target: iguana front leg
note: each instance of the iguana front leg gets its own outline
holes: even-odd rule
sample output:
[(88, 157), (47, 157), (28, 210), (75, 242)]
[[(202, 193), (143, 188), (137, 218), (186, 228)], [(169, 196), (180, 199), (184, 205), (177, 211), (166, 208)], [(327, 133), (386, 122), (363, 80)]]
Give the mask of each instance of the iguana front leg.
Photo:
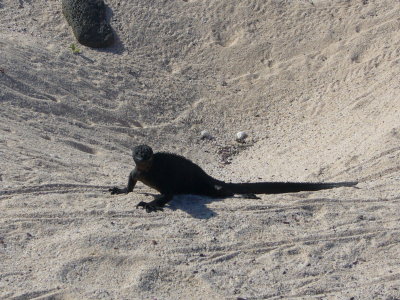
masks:
[(122, 188), (114, 187), (109, 189), (112, 195), (115, 194), (126, 194), (132, 192), (137, 182), (138, 178), (138, 173), (136, 169), (134, 169), (129, 175), (127, 187), (120, 189)]

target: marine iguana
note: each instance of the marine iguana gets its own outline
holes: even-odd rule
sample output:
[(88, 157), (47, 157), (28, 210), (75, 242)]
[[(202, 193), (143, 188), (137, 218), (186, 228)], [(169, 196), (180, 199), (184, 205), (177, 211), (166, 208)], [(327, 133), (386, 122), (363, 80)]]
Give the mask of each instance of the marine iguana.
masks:
[(239, 194), (245, 195), (249, 198), (258, 198), (253, 194), (270, 194), (289, 193), (303, 191), (313, 191), (338, 187), (349, 187), (358, 184), (356, 182), (318, 183), (284, 182), (231, 183), (227, 183), (216, 179), (207, 174), (202, 168), (191, 161), (179, 155), (163, 152), (153, 153), (152, 147), (145, 145), (141, 145), (134, 148), (132, 154), (136, 167), (129, 175), (128, 183), (127, 187), (121, 189), (117, 187), (109, 188), (110, 194), (126, 194), (132, 192), (137, 182), (140, 181), (146, 185), (159, 191), (161, 195), (154, 200), (148, 203), (142, 201), (135, 207), (144, 209), (149, 213), (155, 211), (162, 210), (166, 203), (170, 201), (174, 195), (183, 194), (189, 194), (202, 195), (212, 197), (229, 197)]

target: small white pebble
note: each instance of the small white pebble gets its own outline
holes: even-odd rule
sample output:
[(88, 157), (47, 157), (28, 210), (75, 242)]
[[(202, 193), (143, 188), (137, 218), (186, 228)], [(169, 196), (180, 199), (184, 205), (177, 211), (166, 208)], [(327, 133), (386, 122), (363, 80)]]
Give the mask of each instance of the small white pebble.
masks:
[(249, 135), (245, 132), (241, 131), (237, 133), (236, 136), (236, 141), (240, 142), (244, 142), (244, 141), (248, 136)]
[(203, 130), (203, 132), (202, 130), (200, 134), (201, 138), (202, 139), (212, 139), (212, 137), (210, 133), (206, 130)]

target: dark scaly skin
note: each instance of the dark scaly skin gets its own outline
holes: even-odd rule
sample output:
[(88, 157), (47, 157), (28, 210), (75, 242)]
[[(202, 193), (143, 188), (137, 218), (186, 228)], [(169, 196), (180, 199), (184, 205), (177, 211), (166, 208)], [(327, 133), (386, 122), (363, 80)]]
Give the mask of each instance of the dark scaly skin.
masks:
[(136, 207), (145, 209), (148, 213), (161, 210), (175, 195), (184, 194), (190, 194), (201, 195), (218, 198), (223, 197), (230, 197), (236, 194), (241, 194), (248, 198), (259, 198), (253, 194), (266, 194), (285, 193), (303, 191), (312, 191), (324, 189), (328, 189), (341, 186), (352, 186), (358, 184), (354, 182), (328, 183), (302, 183), (280, 182), (238, 183), (226, 183), (210, 176), (196, 164), (185, 158), (175, 154), (160, 152), (154, 154), (151, 148), (145, 144), (134, 148), (133, 153), (133, 158), (137, 167), (129, 174), (127, 187), (123, 188), (113, 187), (108, 190), (113, 194), (126, 194), (132, 192), (137, 182), (140, 181), (146, 185), (155, 189), (160, 193), (160, 196), (148, 203), (142, 201)]
[(161, 195), (149, 203), (141, 202), (136, 206), (146, 209), (147, 212), (162, 210), (166, 203), (170, 201), (174, 195), (183, 194), (195, 194), (213, 197), (224, 197), (233, 196), (233, 193), (226, 191), (222, 187), (223, 182), (216, 180), (204, 172), (200, 167), (184, 157), (174, 154), (161, 152), (150, 155), (144, 159), (140, 159), (140, 150), (142, 146), (138, 146), (133, 150), (133, 155), (136, 167), (129, 175), (127, 187), (121, 189), (117, 187), (110, 188), (111, 194), (124, 194), (132, 192), (137, 182), (140, 181), (146, 185), (159, 191)]

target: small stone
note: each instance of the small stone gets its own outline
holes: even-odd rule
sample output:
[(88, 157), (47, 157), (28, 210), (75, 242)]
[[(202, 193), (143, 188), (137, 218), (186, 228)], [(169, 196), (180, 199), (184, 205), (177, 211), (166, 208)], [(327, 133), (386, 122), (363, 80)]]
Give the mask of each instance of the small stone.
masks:
[(249, 135), (245, 132), (241, 131), (237, 133), (236, 136), (236, 141), (242, 143), (243, 143), (248, 136)]
[(213, 138), (210, 133), (206, 130), (202, 130), (204, 131), (201, 131), (200, 135), (201, 139), (207, 139), (209, 140)]

